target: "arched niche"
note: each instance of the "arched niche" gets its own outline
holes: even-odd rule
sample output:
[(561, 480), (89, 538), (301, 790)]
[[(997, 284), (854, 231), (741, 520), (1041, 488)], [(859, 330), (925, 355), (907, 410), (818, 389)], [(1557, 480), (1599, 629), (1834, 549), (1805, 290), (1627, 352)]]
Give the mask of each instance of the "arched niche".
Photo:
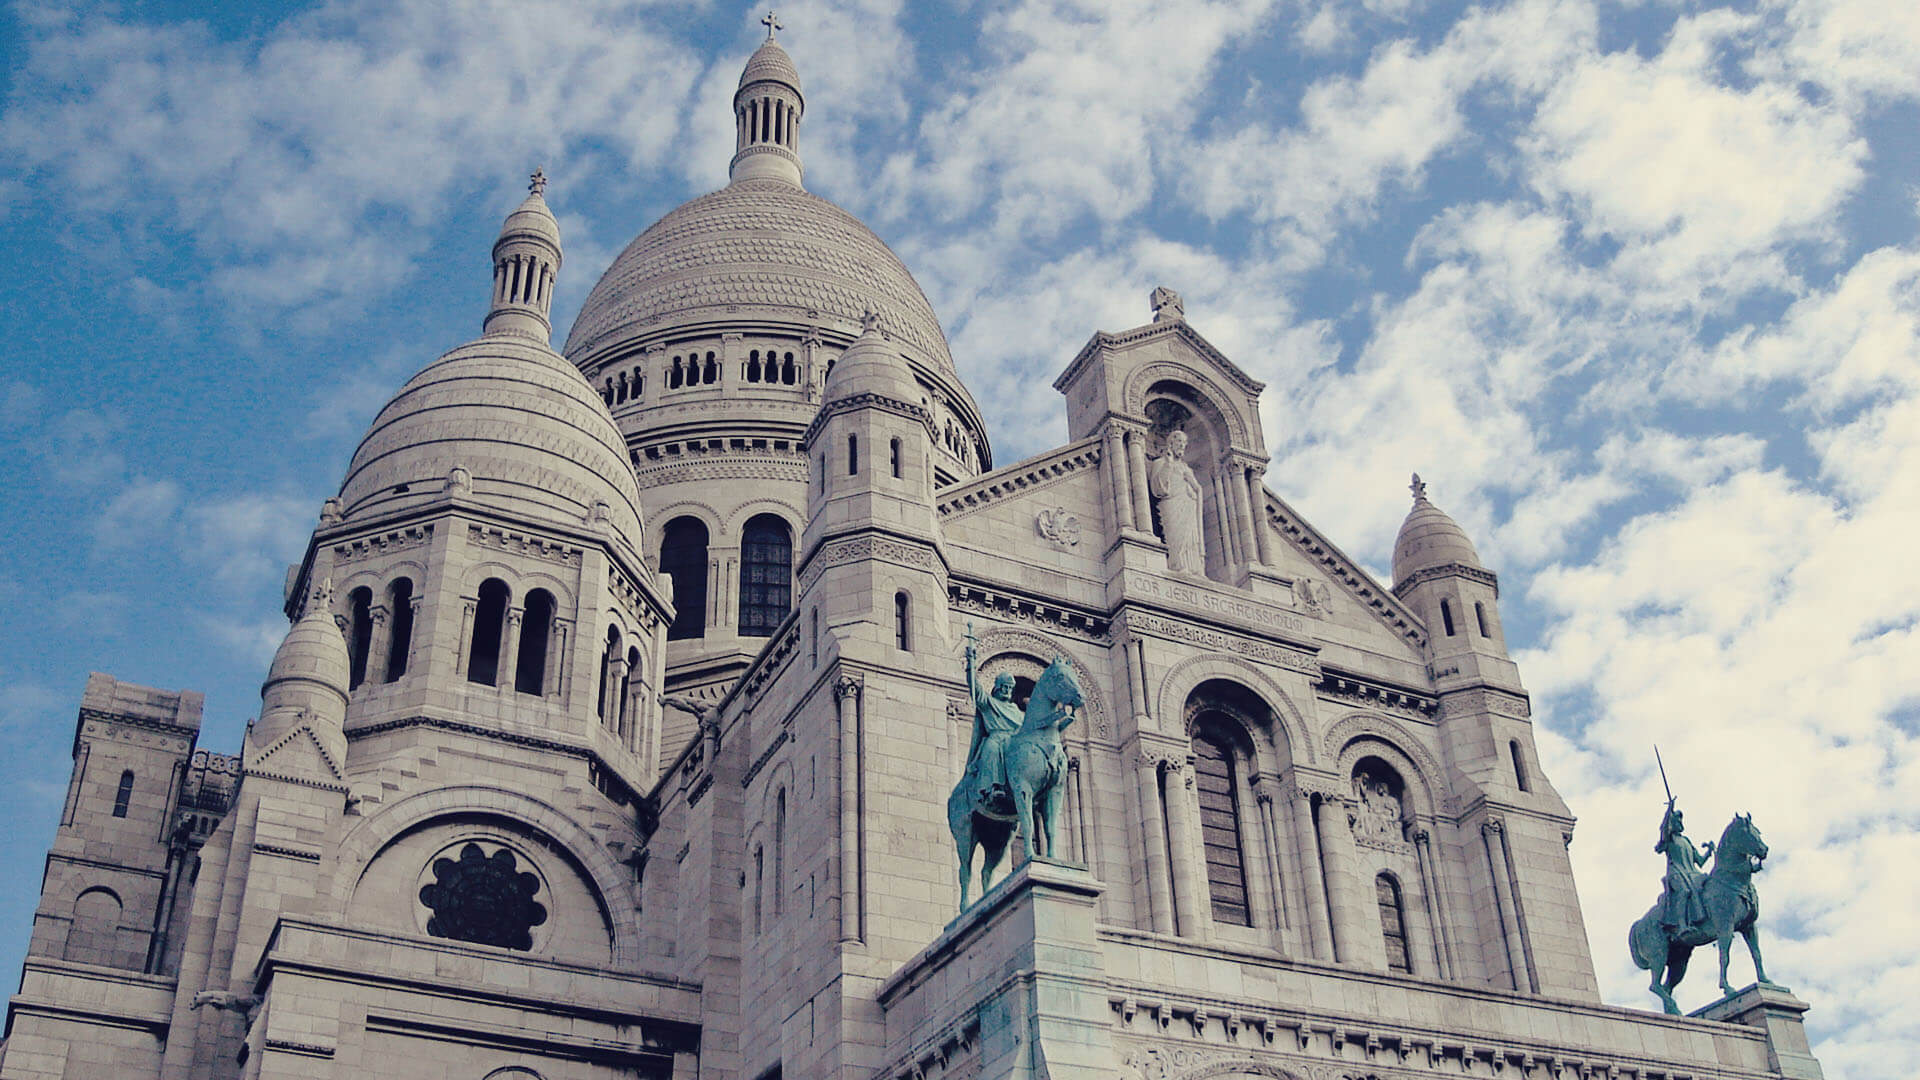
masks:
[(1350, 785), (1357, 765), (1368, 756), (1377, 757), (1393, 769), (1404, 786), (1410, 816), (1432, 817), (1447, 809), (1438, 762), (1416, 741), (1390, 721), (1365, 713), (1343, 719), (1329, 733), (1328, 742), (1337, 775), (1343, 785)]
[[(1197, 499), (1205, 576), (1216, 581), (1230, 582), (1231, 566), (1227, 536), (1230, 529), (1230, 512), (1220, 497), (1221, 461), (1232, 442), (1232, 428), (1218, 406), (1183, 382), (1164, 380), (1150, 386), (1142, 408), (1149, 424), (1147, 435), (1148, 474), (1155, 496), (1152, 501), (1153, 532), (1170, 543), (1162, 477), (1178, 467), (1171, 460), (1179, 448), (1178, 458), (1193, 475), (1199, 490)], [(1175, 553), (1170, 549), (1169, 564), (1173, 566)], [(1178, 488), (1176, 484), (1165, 482), (1167, 488)]]
[(1162, 680), (1156, 698), (1156, 713), (1164, 722), (1177, 716), (1184, 725), (1192, 720), (1186, 712), (1186, 703), (1201, 684), (1214, 680), (1235, 684), (1247, 690), (1266, 706), (1271, 720), (1272, 743), (1277, 756), (1272, 763), (1263, 763), (1263, 768), (1279, 768), (1280, 753), (1290, 762), (1313, 765), (1318, 759), (1313, 741), (1307, 737), (1305, 721), (1290, 699), (1261, 668), (1236, 656), (1222, 653), (1203, 653), (1177, 663)]
[(517, 869), (530, 862), (548, 890), (548, 931), (533, 942), (532, 953), (604, 963), (628, 964), (637, 957), (638, 931), (631, 898), (632, 871), (614, 860), (601, 842), (557, 809), (531, 796), (503, 788), (474, 785), (435, 789), (403, 799), (361, 823), (346, 835), (326, 872), (354, 885), (333, 895), (331, 915), (343, 921), (427, 937), (418, 893), (433, 862), (450, 849), (457, 860), (463, 840), (477, 837), (485, 856), (502, 847), (514, 852)]
[[(1109, 737), (1112, 729), (1102, 685), (1088, 665), (1045, 635), (1032, 631), (1009, 627), (996, 627), (979, 636), (979, 655), (984, 683), (990, 689), (993, 675), (1003, 668), (989, 668), (1005, 654), (1011, 658), (1006, 662), (1017, 678), (1036, 679), (1056, 655), (1064, 657), (1081, 689), (1084, 701), (1081, 737)], [(1031, 666), (1032, 670), (1026, 670), (1023, 664)]]

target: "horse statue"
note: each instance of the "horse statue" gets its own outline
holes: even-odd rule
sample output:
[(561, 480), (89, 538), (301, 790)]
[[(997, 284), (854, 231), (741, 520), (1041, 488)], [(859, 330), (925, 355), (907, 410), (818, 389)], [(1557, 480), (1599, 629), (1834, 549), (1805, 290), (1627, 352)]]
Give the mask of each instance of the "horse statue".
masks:
[[(1706, 875), (1697, 877), (1697, 891), (1697, 903), (1688, 903), (1688, 898), (1669, 895), (1676, 887), (1675, 875), (1669, 873), (1667, 894), (1630, 928), (1628, 944), (1637, 967), (1653, 972), (1650, 988), (1660, 999), (1667, 1014), (1679, 1015), (1681, 1010), (1671, 993), (1685, 975), (1694, 948), (1713, 941), (1719, 949), (1719, 986), (1725, 994), (1735, 993), (1726, 976), (1732, 939), (1736, 931), (1743, 936), (1754, 965), (1757, 982), (1773, 986), (1765, 973), (1757, 934), (1758, 898), (1750, 877), (1762, 869), (1769, 850), (1749, 815), (1735, 815), (1711, 850), (1712, 868)], [(1673, 838), (1664, 824), (1661, 850), (1667, 850)], [(1695, 913), (1676, 926), (1674, 911)], [(1668, 810), (1676, 834), (1679, 823), (1675, 811)]]
[(984, 848), (984, 861), (979, 874), (980, 893), (985, 894), (992, 871), (1001, 863), (1016, 827), (1026, 839), (1029, 856), (1051, 857), (1055, 849), (1056, 822), (1064, 791), (1067, 759), (1061, 732), (1077, 718), (1076, 710), (1085, 704), (1082, 692), (1065, 658), (1056, 657), (1035, 684), (1018, 726), (1007, 732), (1013, 710), (1011, 677), (1003, 674), (990, 694), (981, 690), (975, 677), (973, 647), (967, 649), (967, 674), (977, 713), (967, 771), (948, 799), (948, 819), (958, 855), (961, 911), (968, 909), (974, 847)]

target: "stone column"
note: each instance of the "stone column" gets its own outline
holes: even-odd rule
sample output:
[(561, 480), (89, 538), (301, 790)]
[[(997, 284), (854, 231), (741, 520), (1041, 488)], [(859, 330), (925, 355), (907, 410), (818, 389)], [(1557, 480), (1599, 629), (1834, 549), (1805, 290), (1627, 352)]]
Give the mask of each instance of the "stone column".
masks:
[(373, 605), (370, 610), (371, 631), (365, 667), (365, 683), (380, 684), (387, 681), (387, 657), (391, 643), (391, 631), (390, 610), (384, 605)]
[(1113, 509), (1116, 536), (1121, 531), (1135, 529), (1123, 437), (1120, 429), (1110, 424), (1107, 429), (1105, 456)]
[(1330, 962), (1334, 960), (1333, 942), (1328, 908), (1325, 872), (1320, 855), (1320, 847), (1313, 815), (1312, 792), (1296, 787), (1288, 803), (1296, 846), (1302, 868), (1302, 893), (1306, 900), (1310, 954), (1316, 959)]
[(839, 780), (840, 826), (840, 852), (841, 942), (862, 942), (863, 904), (860, 892), (861, 824), (861, 784), (859, 750), (860, 706), (863, 684), (857, 676), (842, 676), (836, 684), (835, 691), (839, 714), (840, 766)]
[(601, 708), (604, 725), (610, 730), (618, 731), (621, 688), (625, 680), (626, 664), (624, 656), (609, 654), (604, 661), (607, 669), (606, 686)]
[(1441, 978), (1450, 979), (1455, 978), (1454, 951), (1442, 896), (1444, 887), (1436, 872), (1436, 865), (1431, 850), (1431, 835), (1428, 829), (1418, 826), (1412, 833), (1428, 917), (1432, 923), (1436, 945), (1436, 958)]
[[(471, 598), (464, 599), (459, 637), (455, 645), (456, 668), (455, 675), (465, 679), (470, 669), (474, 624), (476, 616), (476, 601)], [(416, 632), (420, 629), (416, 621)]]
[(1277, 823), (1272, 786), (1267, 777), (1255, 777), (1254, 782), (1259, 823), (1270, 866), (1270, 880), (1274, 895), (1274, 919), (1284, 951), (1289, 955), (1299, 955), (1302, 945), (1299, 939), (1300, 921), (1295, 908), (1298, 884), (1294, 865), (1284, 855), (1286, 843)]
[(505, 632), (502, 636), (499, 661), (496, 670), (496, 685), (510, 691), (514, 689), (516, 678), (516, 663), (521, 630), (524, 614), (524, 608), (509, 608), (506, 614)]
[(568, 641), (570, 624), (557, 616), (552, 620), (545, 663), (545, 674), (542, 696), (554, 700), (562, 700), (567, 682)]
[(1144, 716), (1150, 712), (1150, 704), (1147, 700), (1147, 689), (1144, 677), (1144, 668), (1139, 659), (1143, 650), (1143, 643), (1139, 637), (1130, 633), (1124, 645), (1124, 654), (1133, 706), (1133, 711), (1136, 716)]
[(1151, 505), (1144, 448), (1145, 432), (1138, 430), (1127, 432), (1128, 463), (1134, 506), (1134, 515), (1138, 531), (1152, 534)]
[(1520, 992), (1537, 992), (1537, 986), (1531, 987), (1525, 971), (1525, 952), (1508, 871), (1508, 860), (1503, 822), (1497, 818), (1490, 818), (1482, 823), (1481, 829), (1505, 940), (1506, 955), (1513, 989)]
[(1175, 929), (1169, 871), (1169, 855), (1166, 845), (1166, 830), (1159, 787), (1159, 762), (1142, 753), (1136, 760), (1140, 809), (1138, 819), (1141, 823), (1152, 930), (1161, 933), (1174, 933)]
[(1199, 823), (1193, 769), (1189, 760), (1168, 762), (1166, 781), (1167, 820), (1178, 933), (1202, 941), (1212, 938), (1210, 892), (1201, 869), (1204, 845)]
[(1266, 504), (1262, 469), (1258, 466), (1247, 466), (1246, 473), (1252, 526), (1258, 561), (1262, 566), (1273, 566), (1271, 527), (1266, 518)]
[(1372, 899), (1370, 890), (1363, 892), (1358, 874), (1358, 858), (1350, 817), (1352, 810), (1346, 798), (1334, 797), (1324, 803), (1320, 824), (1321, 852), (1326, 876), (1336, 958), (1342, 963), (1372, 967), (1381, 965), (1369, 962), (1382, 951), (1367, 948), (1368, 937), (1367, 904)]

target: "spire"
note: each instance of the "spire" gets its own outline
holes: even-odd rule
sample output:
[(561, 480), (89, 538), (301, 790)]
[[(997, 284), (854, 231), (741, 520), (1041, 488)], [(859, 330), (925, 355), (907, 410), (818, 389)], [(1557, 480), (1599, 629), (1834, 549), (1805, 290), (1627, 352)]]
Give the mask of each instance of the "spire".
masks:
[(797, 148), (797, 130), (805, 107), (798, 71), (782, 46), (775, 39), (775, 33), (783, 27), (775, 13), (770, 11), (760, 21), (767, 29), (767, 37), (745, 65), (733, 103), (736, 121), (736, 151), (730, 167), (730, 180), (772, 179), (800, 187), (803, 171)]
[(529, 178), (529, 193), (517, 209), (507, 216), (493, 250), (494, 284), (491, 307), (483, 326), (487, 334), (506, 333), (536, 338), (544, 342), (551, 336), (550, 312), (552, 291), (562, 259), (559, 226), (543, 198), (548, 181), (543, 169), (536, 169)]
[(277, 650), (262, 688), (261, 718), (256, 726), (256, 738), (263, 746), (277, 739), (301, 720), (336, 732), (344, 719), (349, 690), (350, 666), (347, 644), (332, 610), (332, 580), (323, 578), (310, 593), (301, 613)]

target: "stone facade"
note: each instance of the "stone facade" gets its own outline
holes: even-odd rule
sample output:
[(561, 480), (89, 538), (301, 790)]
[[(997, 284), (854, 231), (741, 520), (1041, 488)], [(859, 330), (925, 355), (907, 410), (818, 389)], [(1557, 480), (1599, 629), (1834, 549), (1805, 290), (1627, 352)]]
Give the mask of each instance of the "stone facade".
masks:
[[(1265, 486), (1259, 385), (1189, 326), (1176, 294), (1157, 289), (1152, 323), (1091, 339), (1054, 384), (1067, 399), (1068, 444), (999, 469), (932, 311), (904, 267), (863, 225), (800, 188), (800, 75), (771, 38), (742, 74), (733, 182), (643, 232), (594, 290), (561, 356), (547, 346), (549, 293), (563, 256), (541, 177), (501, 232), (485, 333), (424, 368), (378, 416), (288, 581), (289, 629), (238, 757), (196, 750), (201, 700), (91, 677), (76, 725), (73, 778), (0, 1059), (0, 1078), (418, 1077), (451, 1080), (834, 1077), (1404, 1078), (1451, 1075), (1658, 1080), (1817, 1076), (1791, 995), (1758, 989), (1685, 1019), (1601, 1005), (1567, 855), (1575, 820), (1538, 765), (1526, 693), (1500, 630), (1497, 577), (1420, 484), (1384, 589)], [(962, 915), (946, 798), (966, 767), (973, 712), (959, 657), (975, 641), (983, 677), (1031, 681), (1060, 656), (1086, 699), (1069, 729), (1057, 858), (1022, 857)], [(1169, 569), (1169, 516), (1201, 538), (1190, 570)], [(1191, 474), (1187, 503), (1155, 495)]]

